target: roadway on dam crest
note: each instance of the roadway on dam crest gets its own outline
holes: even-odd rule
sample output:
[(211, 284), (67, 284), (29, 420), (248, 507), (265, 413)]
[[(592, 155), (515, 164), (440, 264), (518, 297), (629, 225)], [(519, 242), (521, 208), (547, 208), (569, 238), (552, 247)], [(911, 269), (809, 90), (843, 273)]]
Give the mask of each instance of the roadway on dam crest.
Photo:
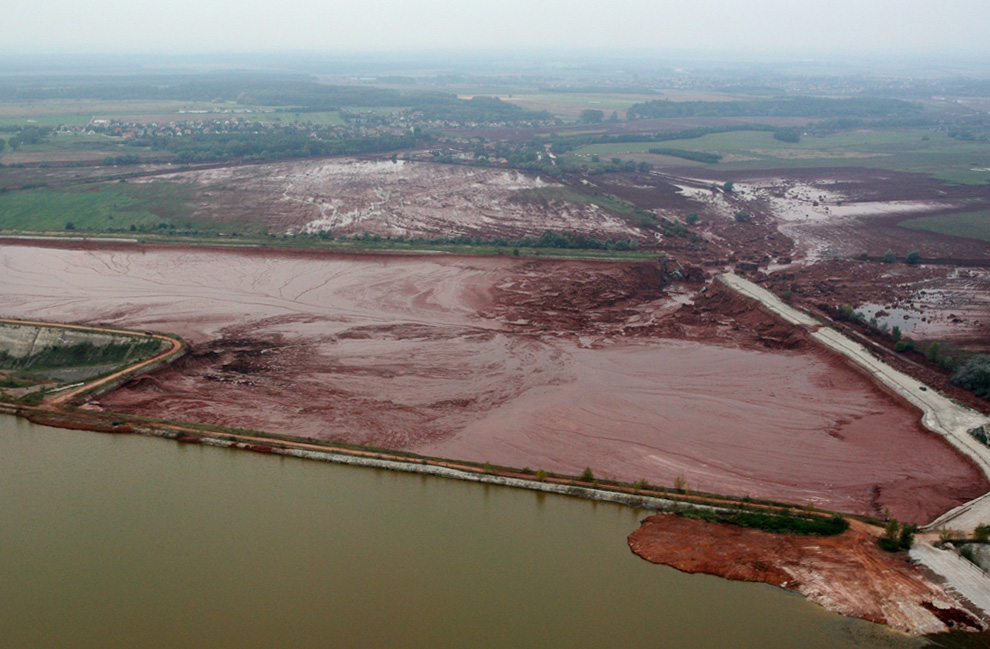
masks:
[[(808, 315), (788, 305), (772, 293), (750, 281), (732, 273), (726, 273), (717, 278), (724, 284), (742, 295), (757, 301), (770, 311), (790, 323), (808, 329), (813, 338), (827, 348), (843, 356), (878, 382), (921, 410), (923, 414), (922, 421), (926, 428), (945, 437), (953, 446), (972, 460), (986, 475), (990, 476), (990, 449), (977, 442), (968, 432), (974, 428), (990, 423), (990, 418), (954, 402), (917, 380), (893, 368), (871, 354), (865, 347)], [(985, 494), (938, 517), (927, 526), (928, 529), (946, 527), (969, 533), (982, 522), (990, 522), (990, 494)]]

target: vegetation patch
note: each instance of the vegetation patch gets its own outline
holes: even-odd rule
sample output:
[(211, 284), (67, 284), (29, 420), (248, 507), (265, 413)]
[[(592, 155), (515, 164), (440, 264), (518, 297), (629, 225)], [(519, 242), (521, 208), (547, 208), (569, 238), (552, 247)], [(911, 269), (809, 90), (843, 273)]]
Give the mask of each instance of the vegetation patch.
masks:
[(627, 114), (630, 119), (643, 118), (714, 117), (763, 117), (786, 116), (816, 118), (854, 117), (885, 117), (893, 115), (912, 115), (922, 112), (921, 104), (894, 99), (860, 97), (836, 99), (832, 98), (798, 97), (797, 98), (744, 101), (682, 101), (656, 100), (633, 105), (628, 109)]
[(990, 242), (990, 211), (983, 211), (979, 212), (931, 216), (907, 220), (898, 224), (907, 229), (926, 231), (964, 238)]
[(895, 552), (903, 550), (909, 550), (913, 543), (914, 536), (918, 529), (917, 525), (909, 524), (902, 525), (895, 519), (891, 519), (886, 524), (884, 533), (878, 540), (878, 544), (881, 549), (887, 552)]
[(970, 357), (966, 362), (959, 365), (952, 377), (952, 382), (974, 392), (979, 396), (990, 399), (990, 355), (979, 354)]
[(990, 430), (985, 426), (981, 426), (969, 430), (969, 434), (976, 440), (985, 446), (990, 447)]
[(187, 200), (192, 192), (192, 187), (179, 183), (156, 182), (139, 184), (123, 183), (110, 183), (96, 186), (61, 189), (42, 188), (32, 190), (0, 193), (0, 230), (65, 231), (81, 230), (118, 232), (221, 227), (216, 224), (190, 219)]
[(670, 148), (650, 148), (649, 153), (653, 154), (670, 156), (700, 162), (707, 164), (713, 164), (717, 163), (721, 160), (722, 156), (714, 153)]
[(796, 513), (788, 509), (776, 510), (710, 510), (690, 507), (677, 509), (674, 513), (686, 517), (710, 522), (730, 524), (745, 528), (756, 529), (776, 534), (791, 534), (817, 536), (831, 536), (841, 534), (849, 528), (849, 522), (838, 513), (828, 517), (812, 513)]

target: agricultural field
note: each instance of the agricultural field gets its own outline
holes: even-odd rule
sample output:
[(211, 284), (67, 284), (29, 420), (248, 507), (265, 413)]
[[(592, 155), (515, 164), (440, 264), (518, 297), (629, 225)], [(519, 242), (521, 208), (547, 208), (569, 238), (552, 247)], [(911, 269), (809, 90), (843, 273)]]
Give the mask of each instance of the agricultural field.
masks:
[[(152, 184), (116, 183), (77, 186), (63, 189), (42, 188), (0, 194), (0, 229), (14, 231), (144, 232), (155, 230), (195, 229), (222, 230), (224, 224), (211, 220), (192, 217), (187, 202), (192, 194), (192, 188), (178, 183), (161, 182)], [(250, 231), (250, 227), (240, 227), (239, 230)]]
[(958, 237), (990, 242), (990, 212), (983, 211), (981, 212), (933, 216), (903, 221), (899, 225), (908, 229), (926, 231)]
[[(720, 155), (722, 159), (711, 167), (726, 171), (811, 168), (824, 167), (864, 167), (925, 174), (954, 183), (971, 184), (990, 184), (990, 151), (984, 143), (957, 141), (944, 134), (926, 129), (885, 129), (881, 130), (866, 130), (822, 136), (803, 135), (798, 143), (776, 140), (771, 132), (741, 131), (713, 134), (694, 139), (670, 140), (659, 143), (643, 142), (599, 144), (585, 146), (569, 154), (575, 161), (588, 162), (594, 154), (602, 158), (637, 154), (637, 159), (650, 160), (649, 150), (660, 147)], [(664, 166), (692, 165), (682, 160), (674, 160)]]
[(668, 89), (652, 94), (639, 94), (603, 91), (599, 92), (562, 91), (558, 92), (534, 92), (524, 88), (508, 91), (501, 89), (494, 93), (506, 101), (531, 110), (545, 110), (567, 122), (575, 122), (582, 111), (588, 109), (604, 111), (606, 119), (615, 110), (619, 119), (625, 119), (627, 109), (636, 104), (657, 99), (666, 99), (674, 101), (731, 101), (741, 97), (733, 94), (715, 91), (691, 91)]
[(226, 111), (250, 109), (258, 109), (258, 107), (245, 107), (232, 102), (211, 102), (151, 100), (50, 99), (46, 100), (15, 102), (0, 102), (0, 126), (85, 126), (95, 119), (119, 119), (127, 121), (185, 121), (213, 115), (224, 115)]

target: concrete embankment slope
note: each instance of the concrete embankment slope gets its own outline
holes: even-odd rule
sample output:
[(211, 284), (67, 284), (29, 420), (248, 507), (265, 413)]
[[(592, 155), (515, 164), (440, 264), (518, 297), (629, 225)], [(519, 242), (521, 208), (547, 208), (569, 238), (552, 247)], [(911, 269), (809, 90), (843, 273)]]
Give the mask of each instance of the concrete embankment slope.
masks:
[(0, 348), (15, 358), (21, 358), (32, 355), (48, 347), (70, 346), (82, 343), (87, 343), (97, 346), (128, 344), (135, 341), (135, 335), (102, 332), (95, 330), (88, 330), (46, 325), (27, 324), (0, 319)]
[(913, 560), (923, 564), (946, 578), (950, 586), (957, 593), (985, 611), (990, 611), (990, 576), (974, 564), (953, 551), (941, 549), (924, 543), (916, 543), (910, 551), (910, 555)]
[(185, 343), (176, 337), (157, 333), (130, 331), (116, 328), (0, 318), (0, 349), (17, 358), (31, 355), (50, 347), (69, 346), (85, 342), (100, 348), (110, 345), (131, 345), (142, 342), (158, 340), (161, 345), (160, 351), (148, 358), (116, 363), (116, 370), (93, 378), (86, 379), (70, 389), (63, 388), (50, 392), (46, 399), (47, 406), (58, 407), (85, 393), (96, 393), (111, 389), (136, 374), (153, 370), (162, 365), (173, 361), (185, 352)]
[[(961, 452), (973, 460), (986, 475), (990, 476), (990, 449), (977, 442), (968, 432), (972, 429), (990, 423), (990, 418), (954, 402), (917, 380), (893, 368), (874, 356), (862, 345), (785, 303), (769, 291), (734, 274), (726, 273), (717, 278), (724, 284), (740, 294), (759, 302), (767, 309), (788, 322), (807, 329), (815, 340), (827, 348), (842, 355), (880, 384), (920, 409), (923, 414), (922, 421), (926, 428), (943, 436)], [(927, 527), (945, 526), (969, 533), (982, 522), (990, 522), (990, 493), (943, 514)]]

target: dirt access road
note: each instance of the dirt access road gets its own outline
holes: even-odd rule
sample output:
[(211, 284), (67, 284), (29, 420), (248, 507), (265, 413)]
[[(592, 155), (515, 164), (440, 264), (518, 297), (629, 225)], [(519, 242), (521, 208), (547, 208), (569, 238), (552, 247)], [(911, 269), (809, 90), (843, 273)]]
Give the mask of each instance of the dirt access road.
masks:
[[(823, 325), (806, 314), (791, 307), (765, 289), (734, 274), (729, 273), (719, 276), (720, 281), (741, 294), (758, 301), (768, 309), (792, 324), (809, 329), (812, 337), (827, 348), (839, 353), (878, 382), (921, 410), (923, 414), (922, 421), (926, 428), (943, 436), (961, 452), (970, 458), (986, 475), (990, 476), (990, 450), (976, 441), (968, 432), (974, 428), (990, 423), (990, 418), (954, 402), (920, 382), (891, 367), (871, 354), (867, 349), (832, 328)], [(990, 494), (986, 494), (954, 509), (933, 521), (929, 526), (947, 526), (969, 533), (983, 521), (990, 521)]]
[(129, 377), (143, 370), (155, 367), (160, 363), (177, 357), (186, 347), (180, 339), (156, 333), (144, 333), (114, 328), (67, 324), (43, 321), (0, 318), (0, 323), (60, 329), (106, 334), (118, 334), (141, 338), (155, 339), (167, 343), (168, 347), (157, 354), (143, 361), (123, 368), (113, 373), (84, 383), (69, 390), (65, 390), (45, 400), (50, 406), (58, 406), (68, 402), (78, 395), (96, 390), (101, 387), (111, 385), (125, 377)]

